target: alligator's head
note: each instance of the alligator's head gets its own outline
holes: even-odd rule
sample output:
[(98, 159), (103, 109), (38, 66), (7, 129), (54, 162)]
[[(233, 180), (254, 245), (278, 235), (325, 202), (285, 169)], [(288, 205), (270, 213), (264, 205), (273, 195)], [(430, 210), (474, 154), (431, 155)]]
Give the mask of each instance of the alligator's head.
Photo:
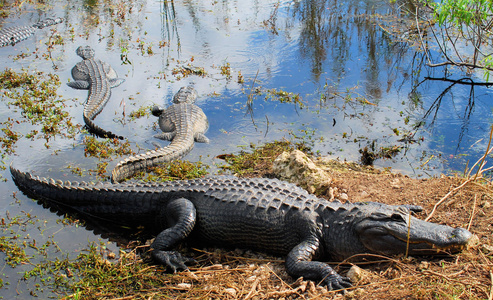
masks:
[(193, 86), (185, 86), (187, 87), (183, 87), (174, 95), (173, 99), (173, 103), (188, 103), (193, 104), (195, 101), (197, 97), (197, 92)]
[(411, 215), (409, 208), (404, 206), (393, 206), (375, 203), (361, 204), (356, 205), (349, 214), (353, 216), (352, 225), (354, 237), (350, 239), (353, 243), (361, 245), (353, 245), (352, 247), (359, 248), (358, 251), (388, 255), (404, 254), (415, 255), (425, 255), (436, 254), (443, 251), (454, 253), (459, 251), (466, 247), (472, 240), (473, 236), (468, 230), (461, 228), (453, 228), (449, 226), (432, 223), (421, 220)]
[(60, 18), (59, 17), (52, 19), (53, 18), (48, 18), (44, 20), (37, 22), (31, 26), (39, 29), (45, 28), (45, 27), (61, 23), (64, 21), (64, 18)]
[(159, 106), (156, 105), (151, 108), (151, 112), (153, 116), (159, 117), (165, 109)]
[(90, 59), (94, 57), (95, 53), (93, 49), (89, 46), (81, 46), (77, 48), (76, 53), (79, 56), (84, 59)]

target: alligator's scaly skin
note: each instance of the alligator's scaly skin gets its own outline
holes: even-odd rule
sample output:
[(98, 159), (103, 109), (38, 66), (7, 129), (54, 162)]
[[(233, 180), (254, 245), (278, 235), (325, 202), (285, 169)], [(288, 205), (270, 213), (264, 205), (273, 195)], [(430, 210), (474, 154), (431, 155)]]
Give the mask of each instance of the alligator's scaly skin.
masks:
[(48, 18), (34, 24), (30, 26), (17, 26), (5, 28), (0, 31), (0, 48), (9, 45), (14, 45), (19, 42), (28, 38), (35, 33), (36, 29), (41, 29), (45, 27), (53, 25), (58, 24), (65, 20), (62, 18), (56, 18), (54, 19)]
[(72, 68), (72, 76), (75, 80), (66, 84), (75, 89), (85, 89), (89, 90), (87, 99), (84, 106), (83, 117), (85, 123), (89, 130), (98, 136), (102, 137), (123, 139), (123, 138), (94, 124), (93, 120), (102, 110), (110, 98), (111, 94), (111, 88), (117, 87), (125, 80), (118, 77), (114, 69), (107, 63), (94, 58), (94, 50), (89, 46), (80, 46), (76, 51), (77, 55), (84, 59)]
[(55, 181), (51, 179), (35, 177), (17, 170), (11, 166), (11, 173), (18, 187), (32, 197), (44, 201), (49, 205), (70, 207), (80, 213), (129, 224), (135, 223), (161, 230), (151, 246), (153, 258), (158, 262), (166, 265), (174, 271), (187, 268), (184, 264), (187, 260), (171, 248), (187, 236), (216, 245), (249, 248), (287, 256), (286, 267), (290, 275), (324, 283), (330, 289), (344, 289), (351, 285), (348, 279), (337, 274), (329, 265), (311, 259), (342, 259), (360, 253), (376, 253), (388, 255), (405, 253), (407, 246), (409, 255), (436, 253), (438, 249), (460, 250), (471, 240), (472, 235), (468, 230), (426, 222), (411, 216), (410, 210), (417, 211), (419, 207), (405, 206), (392, 206), (371, 202), (367, 203), (345, 204), (319, 199), (296, 186), (282, 181), (269, 179), (243, 179), (232, 177), (220, 177), (150, 184), (117, 184), (101, 183), (95, 184)]
[(153, 107), (152, 112), (154, 115), (159, 117), (159, 126), (163, 132), (154, 137), (166, 140), (171, 140), (171, 143), (165, 147), (127, 158), (119, 162), (112, 172), (112, 182), (120, 182), (133, 175), (138, 171), (183, 157), (192, 150), (194, 146), (194, 142), (209, 142), (208, 138), (204, 135), (208, 128), (208, 121), (206, 116), (202, 110), (194, 104), (197, 97), (197, 92), (193, 87), (189, 86), (180, 89), (173, 98), (173, 105), (164, 110), (158, 107)]

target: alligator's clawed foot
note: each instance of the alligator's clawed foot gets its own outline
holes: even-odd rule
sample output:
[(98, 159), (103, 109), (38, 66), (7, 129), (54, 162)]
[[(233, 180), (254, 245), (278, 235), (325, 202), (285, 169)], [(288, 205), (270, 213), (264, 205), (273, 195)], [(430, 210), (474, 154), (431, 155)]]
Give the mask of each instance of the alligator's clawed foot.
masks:
[(156, 262), (157, 262), (168, 267), (175, 273), (179, 270), (188, 270), (187, 264), (196, 263), (196, 261), (192, 258), (187, 257), (183, 257), (179, 252), (175, 251), (171, 251), (153, 250), (152, 255)]
[(323, 284), (325, 284), (328, 290), (343, 290), (343, 293), (346, 288), (348, 288), (352, 286), (352, 284), (348, 277), (343, 277), (337, 274), (333, 274), (328, 276), (324, 279)]

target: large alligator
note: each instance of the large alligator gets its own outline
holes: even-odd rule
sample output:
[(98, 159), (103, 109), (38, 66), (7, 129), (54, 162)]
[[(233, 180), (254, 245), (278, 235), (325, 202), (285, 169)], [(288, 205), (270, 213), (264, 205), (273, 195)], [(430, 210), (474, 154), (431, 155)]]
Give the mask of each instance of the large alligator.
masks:
[(96, 125), (93, 121), (96, 116), (100, 113), (110, 98), (111, 94), (111, 88), (118, 87), (125, 79), (118, 78), (115, 70), (107, 63), (94, 58), (94, 50), (89, 46), (81, 46), (77, 48), (76, 52), (83, 60), (75, 65), (71, 70), (74, 81), (68, 82), (67, 85), (75, 89), (84, 89), (89, 90), (87, 99), (84, 106), (83, 117), (85, 124), (90, 131), (100, 137), (115, 138), (123, 139), (123, 137), (119, 136)]
[(56, 19), (47, 18), (36, 23), (30, 26), (16, 26), (12, 27), (4, 28), (0, 31), (0, 48), (9, 45), (14, 45), (19, 42), (28, 38), (35, 33), (36, 29), (40, 29), (63, 22), (65, 20), (62, 18), (54, 18)]
[(165, 109), (155, 106), (152, 109), (152, 114), (159, 117), (159, 125), (162, 133), (155, 135), (156, 138), (172, 141), (168, 146), (124, 159), (118, 163), (112, 172), (112, 182), (120, 182), (133, 175), (140, 170), (155, 166), (161, 163), (168, 162), (183, 157), (192, 150), (194, 146), (194, 141), (206, 143), (210, 141), (204, 134), (208, 128), (208, 120), (202, 109), (194, 104), (197, 97), (197, 92), (192, 86), (183, 87), (174, 95), (173, 100), (174, 104)]
[(349, 279), (338, 274), (327, 264), (312, 259), (334, 259), (339, 260), (361, 253), (374, 253), (388, 255), (407, 253), (411, 255), (436, 254), (439, 250), (458, 251), (465, 247), (473, 236), (468, 230), (422, 221), (411, 215), (412, 211), (420, 211), (418, 206), (393, 206), (372, 202), (354, 204), (328, 201), (317, 197), (292, 184), (274, 179), (256, 178), (216, 177), (183, 181), (143, 184), (126, 184), (64, 182), (33, 176), (10, 167), (10, 171), (18, 187), (33, 198), (58, 206), (63, 206), (74, 209), (80, 214), (130, 224), (140, 224), (160, 231), (151, 246), (153, 259), (174, 271), (187, 268), (185, 263), (189, 260), (171, 248), (188, 236), (196, 240), (219, 246), (249, 248), (287, 256), (285, 264), (289, 275), (324, 283), (330, 289), (344, 289), (351, 286)]

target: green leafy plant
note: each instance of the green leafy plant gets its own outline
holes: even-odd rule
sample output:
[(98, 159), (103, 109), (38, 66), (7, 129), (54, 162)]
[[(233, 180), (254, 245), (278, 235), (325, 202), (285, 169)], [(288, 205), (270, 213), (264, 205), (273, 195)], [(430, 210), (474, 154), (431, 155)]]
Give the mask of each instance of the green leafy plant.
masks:
[[(485, 72), (484, 77), (487, 82), (489, 79), (489, 72), (493, 70), (492, 53), (488, 51), (492, 44), (490, 36), (492, 32), (493, 24), (493, 2), (490, 0), (442, 0), (439, 2), (425, 1), (424, 7), (418, 5), (416, 9), (417, 17), (427, 18), (430, 25), (435, 24), (438, 26), (428, 26), (427, 30), (431, 31), (431, 35), (435, 41), (444, 60), (436, 62), (432, 58), (430, 52), (429, 45), (422, 38), (428, 33), (418, 26), (418, 29), (421, 41), (421, 47), (425, 52), (427, 56), (429, 66), (434, 67), (452, 65), (465, 68), (468, 74), (472, 73), (474, 69), (483, 69)], [(423, 8), (431, 9), (431, 13), (427, 16)]]

